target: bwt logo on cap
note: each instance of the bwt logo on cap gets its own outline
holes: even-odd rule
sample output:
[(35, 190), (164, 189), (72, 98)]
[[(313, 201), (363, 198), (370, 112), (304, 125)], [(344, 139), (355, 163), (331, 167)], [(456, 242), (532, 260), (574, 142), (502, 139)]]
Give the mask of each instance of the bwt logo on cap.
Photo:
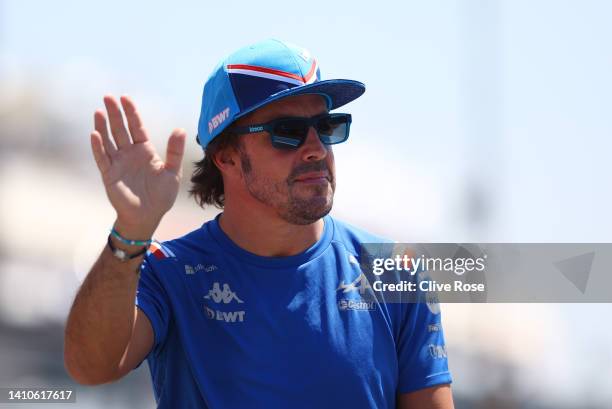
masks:
[(214, 116), (208, 124), (209, 134), (226, 120), (229, 118), (229, 114), (230, 110), (229, 108), (225, 108), (224, 110)]

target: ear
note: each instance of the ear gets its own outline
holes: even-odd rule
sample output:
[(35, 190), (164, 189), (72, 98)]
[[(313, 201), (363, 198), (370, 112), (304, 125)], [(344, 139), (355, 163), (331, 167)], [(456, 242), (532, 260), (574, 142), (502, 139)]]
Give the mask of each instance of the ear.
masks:
[(217, 166), (222, 175), (241, 175), (241, 163), (239, 158), (239, 152), (235, 148), (231, 147), (227, 147), (220, 150), (213, 155), (212, 158), (213, 163)]

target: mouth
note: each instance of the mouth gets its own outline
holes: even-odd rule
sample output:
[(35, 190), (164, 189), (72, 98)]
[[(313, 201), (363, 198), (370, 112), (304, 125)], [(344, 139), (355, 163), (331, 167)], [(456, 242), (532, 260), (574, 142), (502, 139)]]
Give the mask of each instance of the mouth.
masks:
[(318, 184), (329, 183), (330, 181), (329, 175), (325, 172), (319, 172), (315, 173), (309, 173), (301, 175), (293, 181), (297, 183), (312, 184)]

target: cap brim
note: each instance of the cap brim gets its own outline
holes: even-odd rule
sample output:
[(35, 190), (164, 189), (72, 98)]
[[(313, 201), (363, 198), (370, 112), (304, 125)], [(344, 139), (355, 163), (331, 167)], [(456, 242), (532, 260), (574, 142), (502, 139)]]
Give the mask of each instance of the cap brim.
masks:
[(280, 100), (287, 97), (308, 94), (318, 94), (326, 96), (329, 102), (328, 110), (333, 110), (342, 106), (360, 97), (365, 91), (365, 85), (358, 81), (342, 79), (333, 79), (316, 82), (311, 84), (291, 88), (272, 95), (268, 98), (255, 105), (250, 107), (234, 117), (235, 120), (250, 113), (272, 102)]

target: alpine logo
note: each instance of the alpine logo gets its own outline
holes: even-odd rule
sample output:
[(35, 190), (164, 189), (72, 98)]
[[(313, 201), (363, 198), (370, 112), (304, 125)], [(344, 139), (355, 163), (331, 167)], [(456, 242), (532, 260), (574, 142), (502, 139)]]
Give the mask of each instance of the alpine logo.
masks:
[(221, 303), (228, 304), (235, 300), (238, 303), (243, 303), (243, 301), (237, 296), (235, 292), (231, 291), (230, 287), (228, 283), (223, 284), (223, 290), (221, 290), (219, 282), (214, 282), (212, 288), (204, 298), (207, 299), (212, 299), (216, 303)]
[(371, 289), (371, 286), (364, 273), (362, 272), (354, 281), (348, 284), (344, 284), (344, 280), (341, 281), (336, 291), (341, 291), (345, 294), (354, 291), (359, 291), (360, 294), (364, 294), (367, 289)]
[(343, 279), (336, 290), (340, 294), (348, 296), (350, 293), (357, 292), (359, 293), (359, 299), (341, 298), (338, 302), (338, 308), (342, 311), (352, 310), (359, 311), (371, 311), (376, 309), (376, 305), (373, 300), (367, 301), (361, 298), (367, 290), (372, 288), (365, 274), (363, 272), (354, 280), (346, 285)]

